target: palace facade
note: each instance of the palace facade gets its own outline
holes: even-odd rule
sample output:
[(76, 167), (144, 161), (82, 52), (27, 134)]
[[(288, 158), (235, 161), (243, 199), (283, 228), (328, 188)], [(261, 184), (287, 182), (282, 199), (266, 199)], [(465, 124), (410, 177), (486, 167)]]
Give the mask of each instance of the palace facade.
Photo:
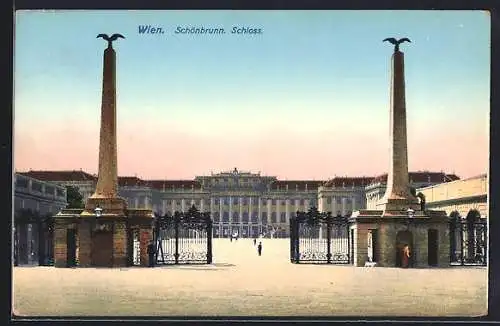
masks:
[[(373, 177), (335, 177), (330, 180), (279, 180), (273, 176), (265, 176), (257, 173), (235, 170), (195, 177), (194, 180), (144, 180), (137, 177), (119, 177), (119, 195), (126, 199), (130, 208), (148, 208), (161, 215), (172, 214), (176, 211), (185, 211), (194, 204), (200, 211), (210, 212), (213, 220), (214, 237), (226, 237), (235, 232), (244, 237), (256, 237), (262, 234), (270, 236), (285, 237), (289, 235), (289, 218), (298, 210), (305, 211), (312, 207), (318, 207), (320, 211), (328, 211), (335, 215), (350, 216), (351, 212), (360, 209), (365, 209), (373, 199), (374, 190), (382, 195), (384, 190), (383, 176)], [(21, 174), (65, 186), (70, 185), (78, 187), (85, 200), (94, 192), (98, 176), (81, 171), (29, 171)], [(449, 175), (442, 172), (410, 172), (410, 179), (414, 187), (428, 186), (459, 179), (454, 175)]]

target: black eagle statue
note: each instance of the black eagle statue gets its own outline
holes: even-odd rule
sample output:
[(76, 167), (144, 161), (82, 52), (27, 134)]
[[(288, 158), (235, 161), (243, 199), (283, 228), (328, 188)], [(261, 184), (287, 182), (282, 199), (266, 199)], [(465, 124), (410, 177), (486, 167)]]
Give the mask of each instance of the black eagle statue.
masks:
[(97, 35), (97, 38), (102, 38), (107, 41), (108, 41), (108, 48), (112, 48), (112, 42), (118, 39), (118, 38), (122, 38), (125, 39), (125, 37), (123, 35), (114, 33), (116, 34), (111, 35), (111, 37), (110, 37), (106, 34), (101, 34)]
[(411, 43), (410, 39), (406, 38), (402, 38), (398, 40), (394, 38), (387, 38), (382, 41), (385, 42), (387, 41), (394, 45), (395, 45), (394, 52), (398, 52), (399, 50), (399, 45), (404, 42), (409, 42)]

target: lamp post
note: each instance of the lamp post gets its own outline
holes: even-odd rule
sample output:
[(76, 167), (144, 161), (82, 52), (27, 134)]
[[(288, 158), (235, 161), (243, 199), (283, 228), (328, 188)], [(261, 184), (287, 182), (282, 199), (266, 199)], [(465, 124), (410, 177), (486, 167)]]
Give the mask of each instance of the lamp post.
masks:
[(102, 210), (103, 212), (102, 207), (101, 209), (98, 205), (94, 210), (96, 217), (101, 217), (102, 215)]

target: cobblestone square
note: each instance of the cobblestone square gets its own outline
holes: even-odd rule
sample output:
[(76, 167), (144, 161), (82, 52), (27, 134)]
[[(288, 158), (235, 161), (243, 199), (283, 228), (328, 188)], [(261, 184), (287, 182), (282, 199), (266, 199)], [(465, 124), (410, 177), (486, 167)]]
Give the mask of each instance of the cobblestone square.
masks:
[(93, 268), (15, 267), (13, 273), (13, 294), (14, 310), (17, 315), (28, 316), (298, 316), (478, 316), (487, 314), (487, 267), (428, 269), (368, 268), (356, 268), (349, 265), (298, 265), (289, 263), (289, 239), (263, 239), (263, 254), (259, 257), (251, 239), (241, 239), (231, 242), (227, 239), (214, 239), (214, 264), (208, 265), (164, 266), (153, 268), (138, 267), (117, 269)]

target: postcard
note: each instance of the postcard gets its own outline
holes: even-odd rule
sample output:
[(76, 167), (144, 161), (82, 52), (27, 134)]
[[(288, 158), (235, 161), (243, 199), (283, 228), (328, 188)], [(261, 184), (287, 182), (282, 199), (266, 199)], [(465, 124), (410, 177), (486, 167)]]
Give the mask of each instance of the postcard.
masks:
[(443, 317), (487, 315), (488, 249), (488, 184), (490, 88), (490, 16), (483, 11), (107, 11), (21, 10), (15, 14), (14, 103), (13, 311), (15, 317), (127, 317), (150, 316), (161, 318), (341, 317)]

